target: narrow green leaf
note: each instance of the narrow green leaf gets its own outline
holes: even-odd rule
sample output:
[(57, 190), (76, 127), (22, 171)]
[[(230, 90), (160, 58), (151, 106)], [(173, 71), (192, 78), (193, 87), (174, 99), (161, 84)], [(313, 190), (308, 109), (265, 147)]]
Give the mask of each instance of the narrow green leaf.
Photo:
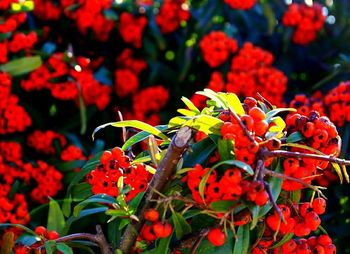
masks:
[(48, 215), (47, 228), (49, 230), (54, 230), (61, 234), (63, 229), (65, 225), (65, 221), (64, 216), (58, 202), (53, 199), (50, 199)]
[(177, 112), (185, 116), (189, 116), (190, 117), (195, 116), (198, 114), (190, 110), (186, 109), (178, 109)]
[(274, 249), (281, 246), (290, 240), (294, 235), (293, 233), (289, 233), (285, 235), (284, 235), (281, 240), (277, 242), (277, 243), (270, 247), (270, 249)]
[(269, 122), (271, 118), (282, 112), (294, 112), (298, 111), (294, 108), (276, 108), (278, 109), (274, 109), (266, 113), (266, 121), (268, 121)]
[(195, 112), (197, 114), (201, 113), (200, 112), (198, 108), (187, 98), (186, 97), (182, 97), (181, 99), (188, 108), (190, 110), (193, 112)]
[(225, 101), (227, 105), (231, 110), (239, 115), (244, 115), (245, 113), (245, 111), (241, 103), (241, 102), (236, 94), (232, 93), (218, 93), (219, 96)]
[(234, 254), (248, 254), (249, 244), (250, 238), (249, 240), (250, 232), (250, 226), (251, 225), (247, 224), (239, 227), (237, 231), (237, 238), (235, 242), (233, 253)]
[(69, 193), (64, 199), (62, 206), (62, 211), (65, 217), (69, 217), (71, 212), (71, 209), (72, 197)]
[(180, 213), (174, 211), (171, 218), (173, 222), (176, 236), (177, 239), (180, 239), (185, 235), (191, 232), (191, 227), (188, 223)]
[(0, 227), (16, 227), (20, 228), (25, 231), (32, 235), (37, 236), (37, 234), (32, 230), (23, 225), (19, 224), (5, 223), (0, 223)]
[(17, 76), (28, 73), (38, 68), (42, 65), (42, 61), (40, 56), (30, 56), (28, 57), (24, 57), (13, 60), (5, 64), (1, 65), (0, 66), (0, 70), (8, 73), (12, 76)]
[[(125, 151), (133, 145), (138, 143), (144, 140), (150, 136), (151, 135), (150, 133), (145, 131), (141, 131), (131, 137), (126, 141), (122, 147), (122, 150)], [(168, 125), (159, 125), (154, 127), (159, 131), (163, 131), (167, 129), (168, 127)]]
[(295, 143), (304, 139), (304, 136), (299, 132), (294, 132), (288, 136), (286, 142), (289, 143)]
[(130, 127), (142, 130), (143, 131), (145, 131), (166, 141), (169, 141), (170, 139), (158, 129), (146, 123), (136, 120), (125, 120), (127, 121), (113, 122), (107, 123), (103, 125), (98, 126), (93, 132), (92, 136), (93, 140), (94, 138), (95, 133), (104, 128), (108, 126), (119, 127)]
[(228, 211), (228, 209), (230, 209), (233, 205), (237, 204), (237, 201), (223, 200), (218, 200), (220, 201), (215, 201), (210, 204), (210, 208), (214, 209), (212, 210), (221, 211)]
[(127, 216), (128, 214), (128, 212), (124, 210), (120, 209), (109, 209), (105, 212), (107, 216), (108, 215), (115, 217), (120, 217)]
[(19, 243), (23, 245), (30, 246), (35, 243), (41, 240), (40, 239), (38, 236), (29, 235), (27, 234), (23, 234), (16, 239), (16, 243)]
[(218, 141), (218, 151), (220, 156), (220, 160), (225, 161), (234, 159), (234, 154), (233, 156), (234, 150), (234, 141), (231, 139), (221, 139), (221, 137)]
[(136, 211), (141, 202), (143, 197), (145, 193), (146, 192), (139, 192), (134, 198), (130, 200), (128, 206), (129, 204), (129, 207), (135, 211)]
[(58, 251), (62, 252), (64, 254), (73, 254), (73, 252), (72, 248), (65, 244), (66, 243), (61, 242), (59, 243), (57, 243), (56, 247)]
[(301, 196), (301, 190), (294, 190), (296, 191), (291, 191), (290, 194), (291, 201), (294, 201), (292, 202), (298, 204), (300, 202)]
[(208, 137), (192, 145), (191, 146), (191, 153), (188, 153), (184, 155), (184, 162), (183, 167), (192, 167), (196, 165), (197, 164), (201, 164), (207, 160), (211, 153), (215, 150), (217, 146), (216, 145), (211, 138)]
[(201, 180), (199, 184), (199, 193), (203, 201), (205, 201), (204, 194), (205, 189), (207, 181), (210, 175), (214, 169), (215, 168), (210, 168), (205, 174), (203, 178)]
[(73, 214), (76, 218), (78, 216), (82, 209), (83, 210), (88, 204), (95, 203), (112, 204), (116, 203), (116, 202), (115, 198), (112, 197), (105, 194), (99, 194), (92, 196), (85, 200), (80, 203), (74, 207)]
[(46, 241), (44, 245), (46, 253), (49, 254), (53, 254), (53, 248), (55, 247), (56, 243), (55, 241), (51, 240), (47, 241)]
[(170, 241), (172, 237), (173, 233), (171, 235), (166, 238), (162, 238), (158, 240), (156, 244), (155, 253), (168, 254), (170, 253), (170, 251), (169, 247)]
[(254, 172), (250, 165), (249, 165), (244, 162), (237, 160), (225, 160), (227, 161), (222, 161), (216, 164), (212, 167), (213, 169), (218, 167), (222, 165), (230, 165), (235, 166), (242, 169), (243, 170), (250, 175), (254, 175)]
[(251, 208), (253, 209), (250, 209), (252, 214), (252, 218), (250, 230), (254, 229), (255, 228), (257, 224), (259, 219), (260, 207), (256, 205), (255, 205)]
[(201, 95), (202, 95), (207, 97), (216, 102), (217, 106), (224, 109), (228, 107), (227, 103), (220, 97), (219, 98), (218, 94), (211, 90), (206, 88), (206, 89), (203, 90), (205, 91), (200, 91), (195, 93)]

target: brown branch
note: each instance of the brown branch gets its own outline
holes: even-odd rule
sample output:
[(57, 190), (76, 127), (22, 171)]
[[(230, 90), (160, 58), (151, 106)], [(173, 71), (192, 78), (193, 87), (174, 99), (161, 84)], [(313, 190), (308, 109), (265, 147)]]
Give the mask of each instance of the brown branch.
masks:
[(178, 130), (171, 143), (164, 157), (158, 166), (156, 174), (153, 177), (147, 189), (142, 203), (144, 203), (143, 207), (139, 209), (136, 215), (140, 220), (134, 224), (129, 224), (126, 229), (119, 244), (119, 248), (123, 254), (128, 254), (135, 243), (139, 232), (145, 221), (143, 215), (145, 210), (151, 207), (152, 200), (156, 199), (159, 196), (157, 192), (161, 192), (166, 185), (174, 174), (175, 174), (176, 166), (185, 150), (187, 149), (189, 141), (191, 140), (193, 134), (191, 129), (188, 127), (183, 127)]
[(235, 119), (236, 121), (240, 126), (242, 130), (245, 135), (246, 136), (247, 136), (250, 141), (253, 142), (255, 141), (253, 137), (246, 127), (243, 123), (238, 115), (231, 109), (229, 109), (230, 112)]
[(282, 150), (278, 150), (270, 151), (267, 150), (262, 154), (266, 157), (291, 157), (300, 159), (305, 158), (314, 159), (316, 160), (327, 161), (332, 163), (336, 163), (340, 165), (350, 165), (350, 161), (349, 160), (341, 159), (326, 155), (322, 155), (305, 153), (286, 151)]
[(208, 234), (209, 233), (209, 229), (203, 229), (199, 234), (199, 236), (197, 236), (197, 239), (191, 249), (190, 254), (195, 254), (197, 250), (201, 243)]
[[(81, 233), (77, 233), (61, 237), (55, 240), (55, 242), (59, 243), (60, 242), (69, 242), (75, 240), (88, 240), (88, 241), (96, 243), (100, 248), (102, 254), (111, 254), (113, 253), (111, 247), (108, 243), (103, 233), (102, 229), (100, 225), (97, 225), (96, 228), (97, 234)], [(35, 248), (36, 249), (40, 249), (44, 248), (44, 244), (40, 246)]]
[(270, 202), (279, 216), (282, 221), (286, 224), (287, 223), (282, 213), (275, 200), (274, 199), (270, 185), (266, 182), (264, 182), (265, 189), (269, 197)]
[(265, 168), (265, 170), (264, 170), (266, 175), (271, 175), (269, 176), (280, 178), (280, 179), (294, 181), (301, 184), (306, 187), (311, 189), (317, 192), (323, 197), (326, 199), (326, 198), (322, 192), (321, 192), (320, 188), (325, 189), (324, 187), (317, 187), (313, 185), (309, 184), (305, 182), (301, 179), (293, 177), (283, 174), (273, 171), (269, 170)]
[(262, 102), (266, 104), (271, 110), (274, 109), (274, 106), (265, 98), (259, 93), (257, 91), (257, 96), (261, 101), (262, 99)]
[(204, 205), (205, 204), (200, 204), (193, 200), (182, 196), (178, 194), (176, 194), (174, 195), (165, 197), (161, 199), (151, 200), (152, 202), (163, 203), (168, 202), (174, 200), (181, 201), (185, 203), (185, 204), (189, 204), (200, 209), (205, 210), (209, 209), (208, 206)]

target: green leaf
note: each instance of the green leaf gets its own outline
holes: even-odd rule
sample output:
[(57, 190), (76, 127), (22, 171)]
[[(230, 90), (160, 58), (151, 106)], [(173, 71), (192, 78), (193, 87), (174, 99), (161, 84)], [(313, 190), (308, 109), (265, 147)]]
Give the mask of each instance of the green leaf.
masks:
[(37, 234), (32, 230), (28, 228), (27, 227), (20, 224), (4, 223), (0, 223), (0, 227), (17, 227), (27, 232), (32, 235), (37, 236)]
[(221, 139), (221, 137), (218, 141), (218, 153), (219, 151), (220, 160), (225, 161), (234, 159), (234, 154), (233, 156), (234, 150), (234, 141), (231, 139)]
[(117, 220), (113, 220), (107, 224), (107, 233), (108, 239), (114, 249), (116, 248), (121, 237), (121, 231), (118, 229), (119, 225), (120, 222)]
[(249, 246), (250, 226), (251, 225), (247, 224), (239, 227), (237, 231), (237, 236), (234, 247), (233, 254), (247, 254), (248, 252)]
[(108, 215), (115, 217), (123, 217), (128, 215), (128, 212), (122, 209), (109, 209), (105, 212), (107, 216)]
[(64, 199), (62, 206), (62, 211), (65, 217), (68, 217), (70, 215), (71, 211), (72, 196), (70, 195), (71, 194), (67, 195)]
[(127, 121), (113, 122), (107, 123), (103, 125), (98, 126), (93, 132), (92, 137), (94, 140), (94, 136), (96, 132), (108, 126), (119, 127), (130, 127), (142, 130), (147, 132), (162, 139), (166, 141), (170, 141), (170, 139), (158, 129), (146, 123), (136, 120), (125, 120)]
[(294, 108), (276, 108), (278, 109), (274, 109), (266, 113), (266, 120), (268, 123), (271, 119), (273, 117), (282, 112), (294, 112), (298, 111)]
[(74, 201), (79, 201), (87, 198), (91, 196), (92, 196), (91, 186), (89, 183), (85, 182), (86, 183), (80, 183), (74, 186), (72, 190), (72, 196)]
[(192, 152), (184, 154), (184, 162), (183, 167), (192, 167), (196, 165), (197, 164), (201, 164), (205, 162), (213, 151), (215, 150), (217, 146), (216, 145), (212, 139), (208, 137), (192, 145), (191, 144), (191, 148)]
[(210, 208), (214, 209), (212, 210), (221, 211), (229, 211), (227, 210), (233, 206), (233, 205), (237, 204), (237, 201), (223, 200), (218, 200), (220, 201), (215, 201), (210, 204)]
[(0, 251), (1, 254), (11, 254), (11, 252), (14, 246), (14, 233), (10, 231), (11, 232), (6, 232), (2, 237), (2, 243)]
[(269, 3), (267, 2), (269, 1), (261, 1), (261, 5), (263, 12), (266, 17), (267, 22), (268, 26), (268, 33), (270, 36), (273, 32), (276, 25), (277, 25), (275, 13), (273, 9)]
[(301, 196), (301, 190), (294, 190), (296, 191), (291, 191), (290, 194), (291, 201), (294, 201), (292, 202), (298, 204), (300, 202)]
[(287, 143), (295, 143), (304, 139), (304, 136), (299, 132), (294, 132), (288, 136), (286, 140)]
[(204, 91), (199, 91), (195, 93), (201, 95), (202, 95), (207, 97), (214, 101), (218, 107), (225, 109), (228, 107), (227, 103), (222, 97), (218, 96), (218, 94), (211, 90), (206, 88)]
[[(145, 131), (141, 131), (131, 137), (126, 141), (122, 147), (122, 150), (125, 151), (133, 145), (138, 143), (146, 139), (147, 138), (151, 135), (150, 133)], [(168, 127), (168, 125), (159, 125), (154, 127), (155, 128), (160, 131), (163, 131), (167, 129)]]
[(17, 76), (28, 73), (38, 68), (42, 65), (42, 61), (40, 56), (30, 56), (28, 57), (24, 57), (13, 60), (5, 64), (1, 65), (0, 66), (0, 70), (9, 73), (12, 77)]
[(134, 198), (130, 200), (128, 206), (129, 204), (129, 206), (132, 210), (136, 211), (141, 202), (143, 197), (145, 193), (146, 192), (139, 192)]
[(50, 230), (54, 230), (61, 234), (63, 229), (65, 225), (65, 221), (64, 216), (58, 202), (53, 199), (50, 198), (49, 209), (48, 214), (47, 229)]
[(274, 249), (281, 246), (290, 240), (294, 235), (293, 233), (289, 233), (285, 235), (284, 235), (281, 240), (277, 242), (277, 243), (270, 247), (270, 249)]
[(242, 169), (243, 170), (250, 175), (254, 175), (254, 172), (250, 165), (249, 165), (244, 162), (237, 160), (225, 160), (227, 161), (222, 161), (216, 164), (212, 167), (214, 169), (222, 165), (230, 165), (235, 166)]
[(233, 243), (234, 239), (233, 236), (232, 231), (228, 231), (228, 235), (224, 245), (217, 247), (213, 245), (206, 239), (204, 239), (200, 245), (195, 253), (198, 254), (225, 254), (232, 253), (233, 247)]
[(182, 97), (181, 99), (188, 108), (188, 109), (197, 114), (200, 114), (200, 110), (187, 98), (186, 97)]
[(260, 211), (260, 207), (256, 205), (255, 205), (250, 209), (252, 214), (252, 218), (250, 230), (254, 229), (256, 226), (260, 217), (259, 216)]
[(194, 112), (190, 110), (186, 109), (178, 109), (177, 112), (185, 116), (189, 116), (190, 117), (198, 115)]
[(80, 212), (80, 213), (78, 217), (72, 216), (67, 219), (66, 224), (63, 230), (62, 231), (62, 235), (68, 234), (67, 233), (72, 223), (82, 218), (90, 215), (99, 213), (106, 212), (108, 208), (106, 207), (98, 207), (96, 208), (86, 209)]
[(29, 235), (27, 234), (23, 234), (16, 239), (16, 243), (19, 243), (23, 245), (30, 246), (35, 243), (41, 240), (40, 239), (38, 236)]
[(232, 93), (218, 93), (218, 94), (226, 103), (228, 107), (229, 108), (234, 112), (239, 115), (244, 115), (245, 113), (245, 111), (242, 105), (240, 100), (239, 99), (236, 94)]
[(204, 193), (207, 181), (210, 175), (214, 169), (215, 168), (210, 168), (205, 174), (203, 178), (201, 180), (199, 184), (199, 193), (203, 201), (205, 202)]
[(181, 239), (184, 235), (189, 234), (191, 231), (191, 227), (181, 214), (175, 211), (174, 211), (171, 218), (172, 218), (172, 223), (173, 221), (176, 237), (177, 239)]
[(116, 203), (116, 202), (115, 198), (112, 197), (105, 194), (99, 194), (92, 196), (85, 200), (80, 203), (74, 207), (73, 214), (76, 218), (78, 216), (82, 209), (83, 210), (88, 204), (95, 203), (112, 204)]
[(172, 237), (173, 233), (171, 235), (166, 238), (162, 238), (158, 240), (156, 244), (155, 253), (168, 254), (170, 253), (170, 251), (169, 247), (170, 241)]
[(46, 241), (44, 245), (45, 249), (47, 254), (53, 254), (53, 248), (55, 247), (56, 243), (55, 241), (51, 240), (47, 241)]
[(66, 243), (61, 242), (59, 243), (57, 243), (56, 247), (58, 251), (62, 252), (64, 254), (73, 254), (73, 252), (72, 248), (65, 244)]

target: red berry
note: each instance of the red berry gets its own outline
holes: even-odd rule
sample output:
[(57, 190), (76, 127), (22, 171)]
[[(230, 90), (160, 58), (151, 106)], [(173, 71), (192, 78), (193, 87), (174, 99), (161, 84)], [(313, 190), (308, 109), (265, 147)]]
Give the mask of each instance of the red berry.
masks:
[(320, 215), (324, 213), (326, 209), (326, 203), (325, 199), (321, 198), (316, 198), (312, 203), (312, 207), (315, 212)]
[(55, 231), (49, 231), (47, 235), (47, 238), (50, 240), (54, 240), (60, 237), (60, 235)]
[(147, 209), (144, 213), (144, 218), (147, 220), (151, 222), (155, 222), (158, 221), (159, 217), (159, 212), (155, 209)]
[(112, 153), (109, 151), (104, 151), (101, 156), (100, 161), (101, 163), (105, 165), (106, 164), (112, 159)]
[(323, 245), (321, 246), (326, 246), (332, 244), (332, 240), (329, 236), (324, 234), (325, 235), (320, 235), (317, 240), (318, 244)]
[(315, 254), (325, 254), (325, 251), (323, 247), (319, 245), (318, 245), (313, 249), (312, 253)]
[(265, 119), (266, 117), (266, 116), (263, 110), (257, 107), (254, 107), (249, 110), (249, 114), (254, 120), (255, 121), (260, 121)]
[(144, 225), (141, 230), (140, 234), (142, 238), (148, 241), (153, 241), (157, 239), (157, 237), (154, 232), (153, 229), (153, 227), (149, 225), (145, 224)]
[(153, 230), (155, 234), (158, 238), (165, 238), (171, 235), (172, 230), (172, 226), (168, 223), (156, 222), (157, 223), (153, 224)]
[(225, 243), (226, 237), (226, 236), (222, 231), (222, 230), (218, 228), (215, 228), (210, 230), (207, 236), (210, 243), (215, 246), (221, 246)]
[(39, 226), (35, 228), (35, 233), (39, 235), (42, 235), (43, 236), (47, 234), (47, 229), (46, 228), (42, 226)]
[(299, 223), (295, 226), (294, 230), (294, 234), (299, 237), (305, 236), (309, 235), (311, 231), (309, 227), (304, 223)]
[(310, 212), (308, 212), (304, 218), (305, 218), (305, 224), (313, 231), (317, 229), (320, 225), (321, 224), (321, 220), (319, 216), (318, 216), (316, 212), (312, 211)]
[(334, 244), (330, 244), (326, 246), (324, 246), (324, 252), (325, 250), (324, 254), (335, 254), (336, 252), (336, 246)]

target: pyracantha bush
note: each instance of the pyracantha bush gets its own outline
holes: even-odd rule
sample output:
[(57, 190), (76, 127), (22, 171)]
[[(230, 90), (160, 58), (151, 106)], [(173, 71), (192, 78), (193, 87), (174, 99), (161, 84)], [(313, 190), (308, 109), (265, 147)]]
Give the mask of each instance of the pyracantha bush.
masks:
[[(206, 107), (199, 109), (187, 98), (182, 99), (188, 108), (178, 110), (183, 116), (173, 117), (168, 124), (154, 127), (139, 121), (123, 121), (111, 123), (98, 127), (95, 132), (109, 125), (125, 128), (131, 127), (142, 130), (125, 141), (124, 145), (104, 152), (87, 163), (72, 184), (83, 184), (91, 190), (93, 195), (76, 204), (71, 218), (79, 219), (85, 213), (105, 213), (104, 223), (118, 225), (121, 234), (109, 243), (98, 225), (96, 235), (78, 233), (60, 238), (56, 231), (49, 232), (43, 227), (37, 227), (34, 232), (26, 229), (34, 240), (25, 246), (19, 243), (14, 245), (14, 253), (31, 253), (48, 247), (62, 251), (74, 240), (83, 239), (96, 243), (103, 254), (112, 253), (112, 247), (118, 253), (168, 253), (211, 253), (215, 251), (221, 253), (336, 253), (336, 247), (332, 242), (332, 236), (327, 235), (321, 225), (321, 215), (326, 214), (326, 198), (322, 192), (324, 188), (315, 184), (317, 178), (327, 169), (333, 170), (341, 180), (348, 177), (344, 167), (350, 163), (339, 158), (341, 141), (335, 126), (328, 118), (311, 109), (305, 116), (294, 108), (277, 108), (264, 98), (247, 97), (241, 102), (234, 93), (216, 93), (208, 88), (197, 94), (208, 98)], [(72, 194), (69, 189), (62, 210), (57, 206), (55, 212), (71, 214)], [(72, 219), (68, 218), (64, 227), (64, 216), (60, 214), (63, 224), (58, 233), (68, 231)], [(9, 204), (3, 209), (13, 209), (14, 204)], [(89, 204), (95, 208), (86, 208)], [(7, 155), (11, 159), (15, 156)]]

